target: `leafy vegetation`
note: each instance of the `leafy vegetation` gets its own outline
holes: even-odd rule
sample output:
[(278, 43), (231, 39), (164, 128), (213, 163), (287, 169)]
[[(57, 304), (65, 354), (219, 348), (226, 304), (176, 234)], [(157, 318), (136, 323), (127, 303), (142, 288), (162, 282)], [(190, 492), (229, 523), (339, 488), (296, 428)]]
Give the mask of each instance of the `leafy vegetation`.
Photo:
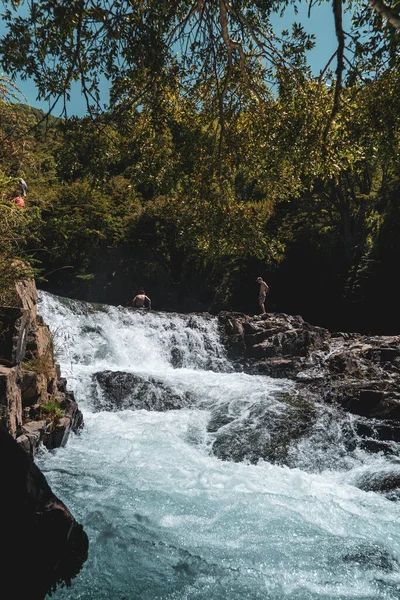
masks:
[(50, 425), (50, 431), (54, 431), (60, 419), (64, 416), (64, 412), (61, 407), (59, 403), (53, 395), (50, 400), (42, 405), (41, 406), (41, 412), (43, 416), (47, 419)]
[[(71, 81), (80, 79), (92, 113), (84, 118), (45, 119), (43, 114), (11, 99), (12, 83), (3, 79), (0, 100), (0, 134), (3, 140), (0, 161), (0, 189), (4, 194), (0, 209), (0, 303), (12, 302), (6, 297), (21, 268), (37, 278), (40, 286), (65, 296), (126, 305), (138, 287), (145, 285), (155, 308), (170, 310), (257, 310), (256, 277), (261, 273), (271, 286), (267, 309), (302, 314), (307, 320), (336, 329), (390, 332), (399, 327), (392, 272), (399, 257), (398, 224), (400, 83), (397, 44), (390, 25), (382, 26), (382, 16), (364, 4), (352, 4), (356, 14), (353, 25), (360, 35), (344, 33), (337, 21), (338, 49), (335, 73), (330, 66), (316, 78), (306, 64), (306, 52), (314, 42), (298, 24), (278, 39), (270, 24), (270, 14), (285, 8), (286, 3), (254, 2), (233, 3), (189, 2), (60, 2), (32, 3), (35, 13), (16, 14), (9, 1), (4, 19), (12, 26), (0, 45), (6, 70), (36, 77), (42, 97), (54, 98), (67, 93)], [(30, 184), (25, 210), (11, 206), (8, 195), (21, 175)], [(110, 107), (99, 112), (96, 82), (105, 75), (111, 83)], [(363, 39), (360, 28), (371, 27), (369, 37)], [(340, 51), (342, 33), (347, 40)]]

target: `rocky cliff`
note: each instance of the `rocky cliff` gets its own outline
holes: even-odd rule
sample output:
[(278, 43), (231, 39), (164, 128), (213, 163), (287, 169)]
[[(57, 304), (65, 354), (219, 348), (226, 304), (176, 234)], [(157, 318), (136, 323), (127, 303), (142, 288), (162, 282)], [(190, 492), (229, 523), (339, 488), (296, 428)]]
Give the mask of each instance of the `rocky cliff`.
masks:
[(87, 558), (88, 537), (65, 505), (54, 495), (33, 459), (41, 443), (49, 449), (65, 445), (71, 432), (78, 432), (83, 425), (83, 417), (55, 362), (53, 340), (49, 328), (37, 314), (37, 292), (34, 281), (22, 281), (17, 283), (14, 306), (0, 307), (0, 454), (1, 460), (0, 479), (1, 483), (0, 506), (3, 556), (1, 567), (0, 595), (5, 598), (28, 597), (39, 600), (58, 583), (69, 584)]
[(0, 419), (14, 439), (33, 457), (40, 443), (51, 449), (65, 444), (71, 431), (77, 432), (83, 424), (83, 419), (72, 393), (66, 390), (66, 381), (61, 376), (58, 365), (55, 363), (53, 339), (49, 328), (37, 314), (37, 292), (34, 281), (30, 280), (17, 283), (16, 306), (8, 307), (0, 307)]

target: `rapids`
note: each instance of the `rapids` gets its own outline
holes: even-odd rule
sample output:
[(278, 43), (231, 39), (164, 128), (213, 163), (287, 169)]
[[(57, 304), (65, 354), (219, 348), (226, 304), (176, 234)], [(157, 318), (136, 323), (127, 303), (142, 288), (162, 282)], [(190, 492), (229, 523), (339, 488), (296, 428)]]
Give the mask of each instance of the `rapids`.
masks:
[[(287, 461), (283, 466), (263, 460), (232, 459), (222, 460), (212, 450), (220, 432), (235, 432), (230, 439), (240, 445), (243, 436), (261, 446), (268, 443), (287, 420), (286, 392), (293, 390), (293, 382), (236, 372), (225, 356), (214, 316), (134, 311), (128, 308), (90, 305), (40, 292), (39, 312), (53, 332), (57, 359), (84, 416), (85, 425), (80, 435), (71, 435), (66, 447), (50, 452), (42, 450), (36, 460), (53, 490), (83, 526), (90, 539), (89, 558), (70, 587), (59, 588), (50, 596), (55, 600), (377, 600), (398, 600), (400, 593), (400, 535), (398, 503), (382, 495), (357, 488), (360, 477), (390, 468), (394, 457), (367, 454), (357, 445), (350, 415), (343, 415), (331, 407), (315, 406), (316, 418), (307, 435), (288, 442)], [(123, 383), (111, 394), (98, 383), (105, 372), (123, 374)], [(173, 395), (178, 406), (168, 411), (155, 410), (166, 395)], [(129, 377), (138, 377), (142, 385), (139, 396), (129, 392)], [(123, 390), (124, 404), (114, 404)]]

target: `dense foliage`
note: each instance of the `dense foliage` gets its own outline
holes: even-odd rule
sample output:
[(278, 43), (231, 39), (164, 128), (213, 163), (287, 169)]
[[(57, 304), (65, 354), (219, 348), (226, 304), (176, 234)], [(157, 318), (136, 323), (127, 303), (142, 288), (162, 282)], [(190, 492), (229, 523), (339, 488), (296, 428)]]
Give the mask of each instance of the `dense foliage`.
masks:
[[(0, 208), (1, 260), (11, 274), (17, 257), (29, 261), (41, 286), (59, 293), (97, 301), (127, 305), (138, 287), (145, 286), (157, 310), (257, 310), (257, 276), (262, 274), (272, 286), (266, 309), (299, 313), (312, 322), (333, 328), (396, 333), (400, 323), (395, 307), (393, 273), (400, 251), (398, 240), (400, 76), (397, 61), (397, 39), (369, 7), (357, 6), (359, 26), (372, 28), (364, 44), (359, 36), (345, 80), (337, 69), (314, 77), (306, 66), (305, 53), (313, 41), (299, 26), (280, 41), (268, 26), (270, 13), (286, 5), (264, 2), (231, 4), (227, 3), (99, 2), (55, 2), (32, 3), (38, 13), (15, 16), (11, 8), (5, 16), (14, 27), (1, 45), (6, 68), (40, 78), (42, 96), (63, 94), (72, 80), (80, 77), (93, 113), (85, 118), (44, 119), (40, 112), (12, 102), (5, 92), (0, 100), (2, 147), (0, 170), (2, 191), (8, 193), (21, 175), (30, 185), (25, 210), (16, 209), (5, 196)], [(111, 78), (111, 104), (106, 111), (93, 112), (97, 75)], [(189, 55), (183, 51), (174, 59), (177, 42), (191, 46)], [(37, 56), (63, 60), (52, 68)], [(267, 79), (275, 80), (275, 88), (267, 86)]]

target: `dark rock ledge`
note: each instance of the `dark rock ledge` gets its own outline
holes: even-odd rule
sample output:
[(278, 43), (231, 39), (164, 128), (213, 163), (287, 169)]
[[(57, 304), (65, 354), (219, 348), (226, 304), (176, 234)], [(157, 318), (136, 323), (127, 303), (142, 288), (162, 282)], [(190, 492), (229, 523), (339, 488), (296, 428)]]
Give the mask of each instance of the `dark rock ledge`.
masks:
[(296, 382), (297, 391), (322, 401), (340, 404), (346, 411), (369, 418), (392, 422), (393, 428), (398, 431), (400, 440), (400, 335), (388, 336), (371, 336), (354, 333), (332, 333), (323, 328), (311, 325), (300, 317), (277, 313), (251, 317), (243, 313), (219, 313), (220, 328), (229, 357), (235, 362), (237, 369), (250, 373), (264, 374), (278, 378), (289, 378)]
[[(357, 415), (357, 433), (361, 441), (361, 447), (367, 451), (393, 454), (396, 464), (398, 450), (394, 449), (393, 442), (400, 442), (400, 335), (386, 336), (372, 336), (355, 333), (330, 332), (323, 328), (311, 325), (298, 316), (276, 313), (259, 316), (250, 316), (240, 313), (221, 312), (219, 316), (220, 329), (228, 354), (238, 370), (254, 374), (264, 374), (277, 378), (286, 378), (295, 382), (294, 397), (308, 402), (329, 403), (344, 411)], [(372, 484), (364, 481), (364, 488), (384, 492), (396, 489), (400, 492), (400, 477), (397, 469), (378, 483), (376, 477)]]
[[(55, 362), (52, 336), (48, 327), (37, 313), (37, 290), (33, 281), (22, 281), (17, 284), (15, 306), (0, 307), (0, 478), (1, 485), (0, 507), (2, 554), (0, 578), (0, 597), (5, 598), (28, 598), (40, 600), (59, 583), (69, 585), (71, 580), (79, 571), (88, 556), (88, 537), (65, 505), (52, 492), (44, 476), (34, 462), (34, 457), (41, 443), (49, 449), (65, 445), (71, 432), (78, 432), (83, 425), (83, 417)], [(50, 406), (58, 406), (56, 414), (49, 411)]]

